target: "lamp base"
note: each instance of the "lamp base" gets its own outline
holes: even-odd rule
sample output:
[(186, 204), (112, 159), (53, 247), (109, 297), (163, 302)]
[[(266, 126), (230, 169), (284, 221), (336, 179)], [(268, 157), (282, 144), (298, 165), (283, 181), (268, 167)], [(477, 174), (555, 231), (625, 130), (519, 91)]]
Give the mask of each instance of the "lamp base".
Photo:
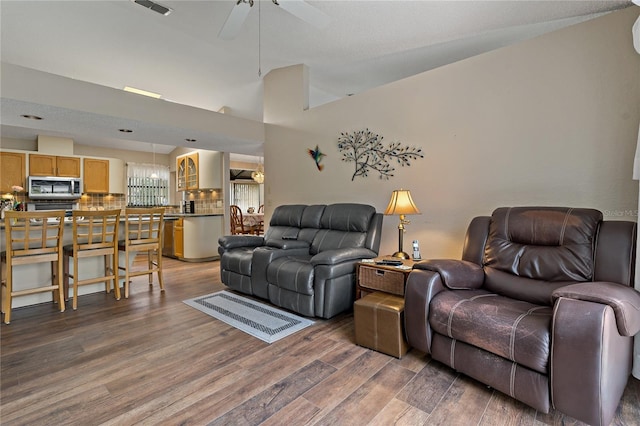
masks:
[(401, 251), (399, 251), (394, 253), (393, 252), (392, 257), (408, 260), (410, 257), (408, 253)]

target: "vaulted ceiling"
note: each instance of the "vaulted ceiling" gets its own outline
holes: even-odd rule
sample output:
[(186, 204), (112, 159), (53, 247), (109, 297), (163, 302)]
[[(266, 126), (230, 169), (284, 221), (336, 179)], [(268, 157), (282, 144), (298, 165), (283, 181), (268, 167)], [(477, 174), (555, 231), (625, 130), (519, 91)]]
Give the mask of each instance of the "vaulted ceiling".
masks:
[[(211, 111), (225, 109), (228, 115), (258, 121), (262, 121), (262, 78), (272, 69), (299, 63), (308, 64), (310, 71), (310, 105), (314, 106), (362, 91), (596, 17), (604, 13), (633, 5), (630, 1), (308, 1), (305, 5), (329, 18), (323, 28), (306, 22), (270, 0), (255, 0), (254, 6), (236, 4), (236, 0), (198, 1), (156, 1), (173, 11), (165, 16), (129, 0), (30, 1), (4, 1), (0, 3), (1, 55), (2, 62), (115, 89), (131, 86), (161, 94), (163, 100)], [(39, 133), (71, 137), (79, 143), (129, 149), (150, 150), (149, 142), (125, 135), (116, 138), (102, 134), (98, 128), (74, 123), (74, 114), (62, 114), (65, 121), (54, 126), (45, 120), (36, 124), (13, 119), (26, 105), (2, 98), (2, 136), (14, 138), (34, 138)], [(232, 10), (238, 7), (246, 7), (246, 17), (234, 39), (226, 40), (218, 36)], [(185, 141), (169, 131), (156, 129), (154, 143), (167, 146), (157, 152), (168, 152)], [(259, 144), (238, 145), (238, 152), (249, 154), (260, 152)], [(213, 137), (207, 148), (219, 149)], [(306, 3), (299, 0), (280, 0), (280, 3)], [(227, 143), (223, 149), (232, 150)]]

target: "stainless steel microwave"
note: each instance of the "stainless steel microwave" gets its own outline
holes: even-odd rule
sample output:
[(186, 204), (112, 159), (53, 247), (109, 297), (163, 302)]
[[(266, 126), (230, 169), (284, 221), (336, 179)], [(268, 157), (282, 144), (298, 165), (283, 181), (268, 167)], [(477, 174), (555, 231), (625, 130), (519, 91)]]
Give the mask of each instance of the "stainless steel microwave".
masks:
[(82, 192), (82, 182), (80, 178), (58, 177), (51, 177), (29, 176), (28, 181), (28, 196), (32, 199), (44, 199), (57, 200), (64, 199), (68, 200), (81, 198)]

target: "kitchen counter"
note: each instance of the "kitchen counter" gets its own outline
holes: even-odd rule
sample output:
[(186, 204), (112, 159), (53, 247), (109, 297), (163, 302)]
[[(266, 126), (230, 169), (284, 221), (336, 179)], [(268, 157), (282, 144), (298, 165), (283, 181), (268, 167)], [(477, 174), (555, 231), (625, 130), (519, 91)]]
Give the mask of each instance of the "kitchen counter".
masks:
[[(68, 228), (72, 228), (72, 218), (67, 216), (64, 220), (65, 224), (65, 230)], [(176, 220), (180, 216), (185, 216), (183, 215), (165, 215), (165, 220), (171, 221)], [(6, 242), (4, 236), (3, 236), (0, 242), (1, 251), (4, 251)], [(4, 219), (0, 220), (0, 230), (4, 230), (5, 226)], [(119, 222), (124, 222), (126, 219), (122, 215)], [(72, 231), (64, 231), (64, 235), (68, 235), (67, 234)], [(119, 226), (124, 230), (124, 224)], [(194, 216), (193, 214), (188, 216)]]
[(175, 217), (199, 217), (218, 216), (224, 216), (224, 214), (220, 213), (168, 213), (164, 216), (168, 218)]
[(224, 214), (215, 214), (211, 213), (205, 214), (175, 214), (173, 213), (164, 215), (168, 220), (173, 219), (173, 223), (167, 222), (165, 226), (163, 255), (185, 261), (196, 262), (209, 261), (219, 259), (218, 246), (218, 238), (223, 235)]

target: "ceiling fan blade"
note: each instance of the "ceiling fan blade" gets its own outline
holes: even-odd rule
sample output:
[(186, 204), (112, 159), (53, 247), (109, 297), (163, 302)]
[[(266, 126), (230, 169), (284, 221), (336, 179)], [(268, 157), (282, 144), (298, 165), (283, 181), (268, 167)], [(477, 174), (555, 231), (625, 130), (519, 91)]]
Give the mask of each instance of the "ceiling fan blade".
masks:
[(317, 28), (322, 29), (329, 25), (331, 21), (331, 17), (320, 10), (310, 5), (303, 0), (278, 0), (277, 4), (283, 9), (305, 22)]
[(251, 9), (250, 4), (242, 2), (235, 5), (220, 31), (218, 37), (225, 40), (230, 40), (235, 38), (239, 34), (243, 24), (247, 17)]

